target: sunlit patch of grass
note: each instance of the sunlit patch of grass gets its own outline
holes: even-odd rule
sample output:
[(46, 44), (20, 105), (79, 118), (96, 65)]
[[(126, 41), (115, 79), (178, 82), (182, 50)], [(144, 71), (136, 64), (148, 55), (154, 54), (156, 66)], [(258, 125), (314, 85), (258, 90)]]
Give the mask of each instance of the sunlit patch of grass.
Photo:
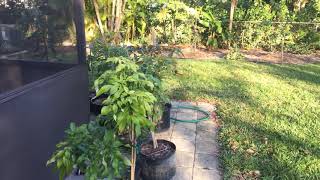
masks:
[(280, 65), (262, 64), (240, 61), (206, 61), (178, 60), (178, 74), (167, 78), (166, 83), (167, 90), (172, 98), (184, 100), (209, 100), (219, 105), (218, 112), (222, 125), (219, 135), (221, 146), (221, 159), (225, 178), (240, 176), (247, 178), (258, 177), (268, 179), (320, 179), (320, 64), (296, 65)]

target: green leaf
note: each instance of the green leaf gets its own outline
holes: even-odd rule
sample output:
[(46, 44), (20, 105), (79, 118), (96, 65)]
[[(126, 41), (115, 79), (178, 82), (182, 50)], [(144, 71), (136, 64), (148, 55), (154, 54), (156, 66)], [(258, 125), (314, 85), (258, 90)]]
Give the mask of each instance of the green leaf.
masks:
[(141, 134), (141, 128), (140, 124), (136, 124), (135, 127), (136, 138), (137, 136), (138, 138)]
[(109, 85), (105, 85), (101, 87), (96, 94), (97, 98), (98, 97), (103, 94), (104, 94), (109, 91), (109, 89), (112, 87)]
[(111, 108), (108, 106), (103, 106), (101, 110), (101, 115), (107, 115), (111, 112)]
[(125, 156), (123, 156), (123, 160), (125, 165), (127, 166), (131, 166), (131, 161)]
[(73, 123), (70, 123), (70, 127), (71, 131), (73, 131), (77, 128), (76, 127), (75, 123), (71, 122)]
[(199, 20), (199, 23), (208, 28), (209, 28), (209, 22), (201, 20)]
[(118, 87), (114, 85), (115, 86), (112, 86), (110, 90), (110, 94), (112, 95), (117, 92), (118, 88)]
[(113, 113), (117, 113), (118, 111), (118, 107), (115, 103), (112, 107), (113, 111)]

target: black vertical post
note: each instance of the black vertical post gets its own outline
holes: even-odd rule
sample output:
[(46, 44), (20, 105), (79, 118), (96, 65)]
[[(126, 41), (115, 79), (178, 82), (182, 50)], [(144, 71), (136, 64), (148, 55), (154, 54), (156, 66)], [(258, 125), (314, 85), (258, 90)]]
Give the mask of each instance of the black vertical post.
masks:
[(74, 20), (76, 28), (77, 47), (78, 55), (78, 62), (79, 64), (83, 64), (86, 63), (86, 43), (85, 34), (84, 15), (84, 4), (83, 0), (74, 0)]

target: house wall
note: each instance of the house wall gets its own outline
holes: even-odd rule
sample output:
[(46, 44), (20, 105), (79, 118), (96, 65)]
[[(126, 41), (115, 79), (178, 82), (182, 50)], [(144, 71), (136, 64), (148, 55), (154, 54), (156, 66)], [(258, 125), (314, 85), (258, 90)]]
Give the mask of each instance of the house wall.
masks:
[(77, 65), (41, 79), (30, 83), (0, 95), (0, 180), (57, 180), (59, 176), (50, 168), (46, 167), (46, 162), (54, 151), (57, 143), (63, 139), (64, 135), (64, 130), (69, 126), (70, 122), (74, 122), (78, 124), (83, 123), (88, 121), (89, 112), (88, 95), (88, 82), (87, 69), (86, 65)]

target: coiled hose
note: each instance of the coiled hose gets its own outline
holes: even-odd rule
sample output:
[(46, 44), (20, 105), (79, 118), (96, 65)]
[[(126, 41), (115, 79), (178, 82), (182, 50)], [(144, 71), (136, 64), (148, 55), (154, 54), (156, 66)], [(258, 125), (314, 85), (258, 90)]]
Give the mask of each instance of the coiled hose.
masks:
[(171, 117), (171, 120), (178, 121), (176, 122), (192, 123), (197, 123), (203, 121), (209, 120), (210, 116), (210, 114), (206, 111), (200, 109), (200, 108), (193, 106), (179, 106), (175, 107), (172, 107), (172, 109), (189, 109), (203, 113), (205, 116), (201, 118), (187, 120), (185, 119), (180, 119)]

